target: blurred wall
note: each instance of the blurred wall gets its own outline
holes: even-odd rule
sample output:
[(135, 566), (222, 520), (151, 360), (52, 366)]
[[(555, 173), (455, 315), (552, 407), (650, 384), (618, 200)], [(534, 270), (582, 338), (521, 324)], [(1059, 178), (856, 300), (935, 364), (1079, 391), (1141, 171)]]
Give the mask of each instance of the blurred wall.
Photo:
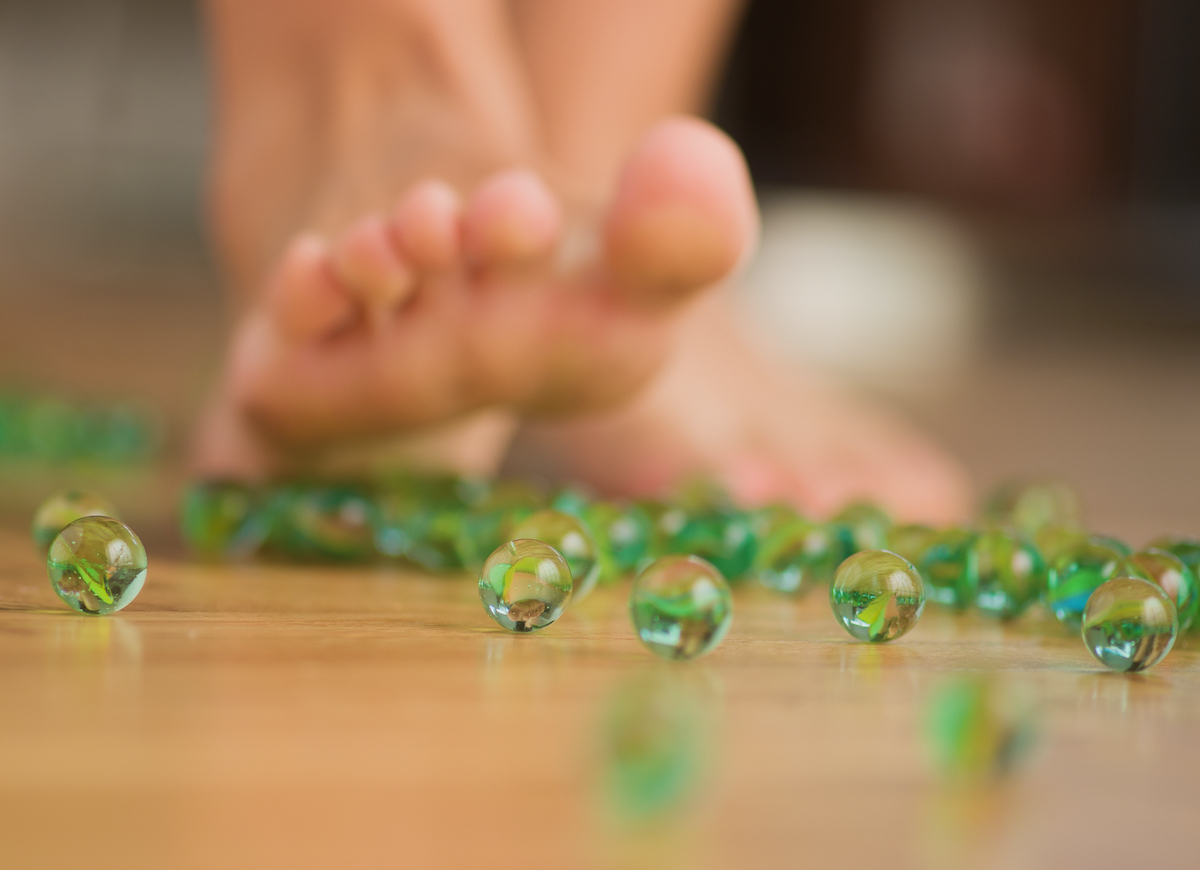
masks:
[[(1181, 289), (1200, 283), (1200, 127), (1200, 2), (1185, 0), (750, 0), (717, 102), (716, 117), (743, 144), (759, 184), (900, 193), (982, 213), (1034, 220), (1006, 229), (1021, 257), (1050, 248), (1073, 271), (1099, 275), (1154, 272)], [(0, 0), (0, 261), (51, 269), (204, 257), (201, 196), (209, 114), (199, 6), (192, 0)], [(1038, 223), (1042, 216), (1090, 215), (1069, 225)], [(1174, 295), (1189, 299), (1200, 294), (1184, 289)]]
[(62, 268), (64, 251), (71, 261), (126, 257), (152, 257), (197, 246), (200, 235), (200, 192), (208, 126), (204, 64), (197, 9), (191, 0), (1, 0), (0, 5), (0, 258)]

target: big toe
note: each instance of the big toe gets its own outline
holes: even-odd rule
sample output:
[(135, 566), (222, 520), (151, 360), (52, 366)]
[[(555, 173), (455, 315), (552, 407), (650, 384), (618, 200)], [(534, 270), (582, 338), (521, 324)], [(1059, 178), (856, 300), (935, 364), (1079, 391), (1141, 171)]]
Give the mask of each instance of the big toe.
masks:
[(608, 264), (633, 297), (648, 302), (674, 302), (725, 277), (747, 254), (758, 231), (758, 213), (748, 170), (737, 144), (713, 126), (695, 118), (674, 118), (659, 123), (642, 139), (625, 166), (605, 226), (605, 250)]

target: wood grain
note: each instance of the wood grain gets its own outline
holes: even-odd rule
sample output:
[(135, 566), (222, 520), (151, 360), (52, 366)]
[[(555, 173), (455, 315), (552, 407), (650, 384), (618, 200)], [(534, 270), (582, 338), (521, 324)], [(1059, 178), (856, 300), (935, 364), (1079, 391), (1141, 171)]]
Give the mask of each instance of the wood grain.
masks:
[[(1050, 867), (1187, 866), (1194, 856), (1200, 757), (1200, 669), (1194, 643), (1181, 643), (1153, 673), (1131, 677), (1104, 673), (1078, 640), (1036, 614), (1012, 626), (930, 610), (910, 635), (887, 647), (856, 644), (841, 632), (820, 592), (797, 601), (752, 588), (737, 590), (734, 627), (722, 648), (706, 659), (683, 666), (657, 662), (634, 639), (625, 612), (625, 586), (600, 590), (538, 636), (506, 635), (486, 618), (469, 577), (437, 578), (391, 570), (279, 566), (208, 567), (152, 558), (146, 590), (129, 609), (111, 618), (88, 618), (61, 606), (23, 535), (0, 531), (0, 867), (835, 867)], [(695, 787), (675, 813), (650, 825), (621, 820), (606, 789), (605, 724), (617, 704), (646, 679), (689, 700), (704, 736)], [(940, 781), (922, 739), (929, 694), (961, 672), (988, 673), (1037, 702), (1039, 743), (1028, 763), (1006, 780), (970, 787)]]

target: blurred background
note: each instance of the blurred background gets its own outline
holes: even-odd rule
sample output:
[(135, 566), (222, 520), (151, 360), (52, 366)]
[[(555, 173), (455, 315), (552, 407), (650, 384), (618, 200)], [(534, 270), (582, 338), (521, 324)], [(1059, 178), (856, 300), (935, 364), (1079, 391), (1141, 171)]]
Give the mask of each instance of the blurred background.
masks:
[[(1169, 529), (1200, 531), (1200, 466), (1191, 455), (1200, 408), (1200, 4), (1178, 0), (750, 0), (732, 47), (712, 116), (743, 145), (760, 189), (766, 218), (761, 253), (737, 288), (749, 328), (782, 360), (822, 367), (917, 419), (964, 459), (981, 488), (1012, 474), (1056, 474), (1080, 488), (1094, 527), (1139, 539)], [(226, 327), (220, 280), (207, 248), (201, 213), (210, 111), (201, 19), (192, 0), (2, 0), (0, 8), (0, 389), (11, 407), (57, 401), (44, 415), (123, 413), (135, 422), (130, 448), (110, 462), (34, 452), (0, 433), (0, 511), (24, 518), (57, 476), (72, 483), (90, 475), (144, 524), (169, 514), (191, 417), (219, 365)]]

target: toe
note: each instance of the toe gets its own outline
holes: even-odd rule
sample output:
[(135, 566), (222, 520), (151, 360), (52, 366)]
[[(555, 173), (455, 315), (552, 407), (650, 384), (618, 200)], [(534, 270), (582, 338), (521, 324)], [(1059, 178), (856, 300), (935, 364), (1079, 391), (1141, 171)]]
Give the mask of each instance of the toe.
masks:
[(758, 216), (748, 170), (737, 146), (715, 127), (697, 119), (677, 118), (661, 122), (645, 136), (625, 166), (605, 226), (605, 250), (609, 266), (627, 286), (632, 297), (651, 302), (675, 301), (726, 276), (750, 250), (758, 229)]
[(296, 238), (286, 250), (268, 284), (265, 299), (268, 312), (285, 338), (301, 342), (334, 331), (350, 323), (355, 318), (355, 305), (339, 284), (333, 273), (329, 250), (325, 241), (317, 234), (305, 234)]
[(462, 211), (460, 199), (456, 191), (445, 182), (430, 180), (417, 184), (397, 205), (391, 217), (391, 229), (402, 254), (417, 270), (440, 271), (453, 267), (461, 257)]
[(463, 220), (463, 245), (467, 258), (473, 265), (487, 267), (522, 263), (546, 256), (553, 248), (559, 236), (562, 219), (558, 203), (537, 175), (527, 170), (515, 170), (498, 174), (480, 186), (469, 202)]
[(412, 292), (415, 283), (412, 271), (402, 260), (392, 239), (388, 224), (381, 215), (369, 215), (349, 228), (336, 243), (331, 253), (333, 272), (336, 278), (371, 311), (387, 311), (399, 304)]

